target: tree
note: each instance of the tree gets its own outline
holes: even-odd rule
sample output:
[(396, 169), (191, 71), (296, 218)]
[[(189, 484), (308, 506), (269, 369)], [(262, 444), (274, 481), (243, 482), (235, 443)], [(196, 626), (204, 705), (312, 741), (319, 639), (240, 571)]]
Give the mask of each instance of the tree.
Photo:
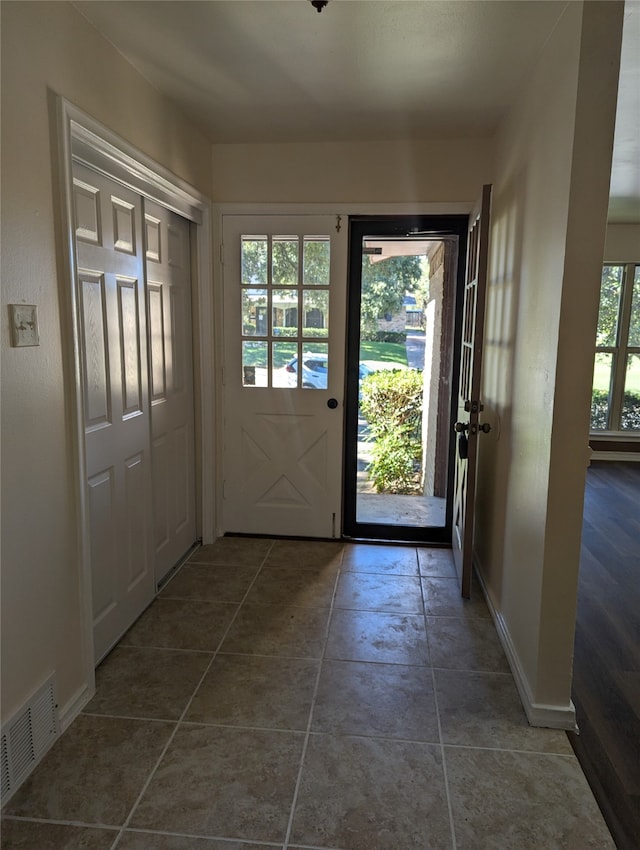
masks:
[(596, 346), (615, 346), (616, 342), (619, 308), (624, 266), (611, 266), (605, 265), (602, 271), (599, 314), (596, 341)]
[[(640, 345), (640, 277), (637, 266), (629, 270), (629, 265), (605, 265), (602, 271), (592, 398), (591, 428), (595, 430), (640, 430), (640, 359), (634, 351), (627, 357), (627, 349)], [(622, 307), (630, 297), (631, 303), (628, 329), (625, 322), (620, 328)], [(634, 272), (634, 277), (625, 279), (625, 272)], [(620, 408), (620, 416), (613, 417), (613, 411)], [(631, 286), (631, 293), (626, 287)]]
[(378, 320), (386, 314), (396, 314), (402, 307), (405, 294), (414, 290), (422, 278), (422, 269), (420, 258), (416, 256), (398, 256), (375, 262), (367, 255), (363, 256), (362, 272), (361, 299), (361, 327), (364, 331), (375, 332)]

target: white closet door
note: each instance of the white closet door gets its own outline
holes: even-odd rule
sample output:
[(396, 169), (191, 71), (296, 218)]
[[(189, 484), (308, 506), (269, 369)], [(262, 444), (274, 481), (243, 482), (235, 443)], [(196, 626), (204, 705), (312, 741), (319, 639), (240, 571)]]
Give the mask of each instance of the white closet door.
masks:
[(178, 215), (150, 201), (145, 201), (146, 262), (149, 345), (152, 449), (153, 531), (154, 566), (156, 581), (160, 582), (196, 541), (195, 461), (194, 456), (194, 410), (189, 222)]
[(74, 164), (74, 204), (78, 278), (77, 282), (84, 405), (84, 421), (93, 593), (94, 655), (97, 664), (153, 599), (155, 588), (151, 547), (151, 464), (143, 237), (141, 198), (120, 185), (78, 164)]

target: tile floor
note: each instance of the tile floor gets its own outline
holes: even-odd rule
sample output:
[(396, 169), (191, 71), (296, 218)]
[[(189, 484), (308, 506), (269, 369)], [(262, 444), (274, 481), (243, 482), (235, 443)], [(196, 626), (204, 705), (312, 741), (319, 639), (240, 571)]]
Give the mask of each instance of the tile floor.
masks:
[(195, 552), (97, 671), (97, 694), (6, 807), (2, 823), (1, 850), (250, 850), (312, 848), (331, 850), (606, 850), (614, 846), (564, 732), (529, 728), (480, 590), (470, 603), (459, 598), (450, 551), (336, 543), (224, 538)]

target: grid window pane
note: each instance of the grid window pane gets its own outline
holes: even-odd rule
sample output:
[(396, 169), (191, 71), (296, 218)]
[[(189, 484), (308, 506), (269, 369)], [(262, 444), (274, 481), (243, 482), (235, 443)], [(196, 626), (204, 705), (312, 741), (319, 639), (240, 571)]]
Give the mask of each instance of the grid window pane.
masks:
[(603, 267), (601, 283), (600, 302), (596, 342), (596, 346), (615, 346), (617, 338), (620, 300), (624, 270), (623, 266), (608, 265)]
[(241, 281), (243, 286), (266, 286), (268, 282), (268, 240), (266, 236), (243, 236), (241, 243)]
[(628, 346), (640, 347), (640, 266), (635, 266), (631, 313)]
[(329, 292), (325, 290), (303, 290), (303, 322), (302, 335), (305, 337), (328, 337), (329, 302)]
[(268, 347), (267, 342), (252, 342), (243, 341), (242, 348), (243, 386), (248, 387), (264, 387), (268, 386)]
[(272, 244), (272, 282), (274, 286), (294, 286), (298, 284), (299, 242), (298, 237), (280, 236), (274, 236)]
[[(330, 262), (330, 235), (273, 235), (242, 235), (241, 240), (241, 272), (242, 378), (244, 387), (312, 388), (327, 389), (328, 342)], [(304, 341), (304, 356), (310, 361), (304, 362), (301, 345)]]
[(625, 386), (622, 408), (621, 421), (621, 430), (627, 430), (640, 431), (640, 354), (631, 354), (627, 356)]
[(297, 342), (274, 342), (272, 345), (272, 387), (297, 387), (297, 362), (298, 346)]
[(292, 337), (298, 337), (298, 325), (299, 301), (297, 289), (272, 290), (272, 331), (273, 335)]
[(324, 343), (308, 342), (303, 345), (302, 362), (302, 368), (300, 372), (300, 378), (301, 386), (306, 389), (318, 389), (323, 390), (327, 388), (328, 384), (328, 344)]
[(266, 336), (268, 332), (267, 293), (267, 289), (242, 289), (242, 332), (243, 336)]
[(314, 286), (319, 285), (324, 286), (328, 286), (330, 281), (330, 242), (328, 237), (323, 238), (319, 237), (305, 237), (304, 241), (303, 270), (303, 281), (304, 285)]
[(595, 356), (592, 397), (591, 416), (591, 430), (605, 430), (609, 429), (610, 407), (610, 392), (612, 373), (613, 357), (612, 353), (598, 352)]

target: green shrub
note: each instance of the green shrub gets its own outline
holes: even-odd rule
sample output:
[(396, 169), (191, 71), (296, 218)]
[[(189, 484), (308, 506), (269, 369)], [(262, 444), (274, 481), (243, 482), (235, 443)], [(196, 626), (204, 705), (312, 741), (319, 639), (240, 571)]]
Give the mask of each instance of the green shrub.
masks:
[(407, 435), (406, 431), (397, 431), (386, 434), (375, 441), (372, 451), (372, 460), (368, 468), (368, 472), (378, 493), (409, 494), (416, 493), (419, 488), (420, 463), (422, 448), (420, 441)]
[(361, 340), (377, 342), (406, 343), (406, 332), (376, 331), (370, 331), (362, 330), (361, 335)]
[(324, 338), (328, 340), (328, 328), (315, 328), (309, 327), (302, 330), (303, 339), (312, 338)]
[[(592, 393), (591, 416), (591, 430), (606, 430), (608, 425), (609, 395), (607, 391), (594, 389)], [(640, 395), (636, 393), (626, 392), (623, 399), (623, 406), (621, 426), (623, 430), (628, 431), (640, 430)]]
[(622, 419), (622, 427), (625, 431), (628, 430), (640, 431), (640, 394), (627, 392), (624, 396)]
[(420, 370), (402, 370), (383, 370), (372, 374), (363, 379), (361, 386), (361, 411), (369, 426), (369, 439), (373, 442), (372, 461), (368, 468), (368, 472), (378, 493), (406, 493), (417, 492), (420, 474), (423, 379)]
[(361, 384), (361, 410), (369, 425), (371, 432), (376, 438), (407, 427), (412, 436), (420, 437), (422, 412), (423, 379), (421, 371), (412, 369), (392, 370), (385, 369), (374, 373), (364, 378)]

